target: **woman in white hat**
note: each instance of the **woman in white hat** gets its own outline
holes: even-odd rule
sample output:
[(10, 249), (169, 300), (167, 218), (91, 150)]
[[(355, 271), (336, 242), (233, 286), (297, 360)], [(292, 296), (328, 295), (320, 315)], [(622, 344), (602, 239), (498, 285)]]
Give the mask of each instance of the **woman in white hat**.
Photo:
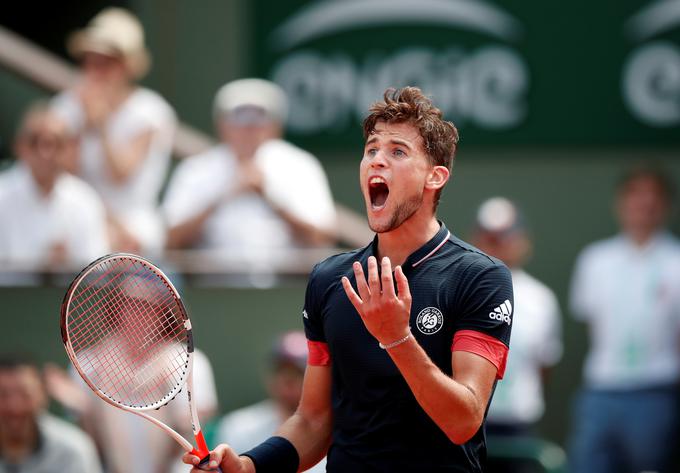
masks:
[(163, 226), (157, 210), (157, 199), (168, 167), (176, 120), (173, 110), (163, 98), (155, 92), (138, 86), (135, 82), (148, 71), (150, 60), (144, 41), (144, 32), (139, 20), (127, 11), (119, 8), (107, 8), (94, 17), (86, 27), (73, 33), (68, 39), (67, 46), (70, 54), (80, 62), (82, 75), (74, 87), (58, 95), (53, 102), (55, 109), (81, 137), (80, 159), (78, 172), (100, 192), (110, 214), (112, 244), (115, 249), (150, 254), (159, 251), (163, 245)]

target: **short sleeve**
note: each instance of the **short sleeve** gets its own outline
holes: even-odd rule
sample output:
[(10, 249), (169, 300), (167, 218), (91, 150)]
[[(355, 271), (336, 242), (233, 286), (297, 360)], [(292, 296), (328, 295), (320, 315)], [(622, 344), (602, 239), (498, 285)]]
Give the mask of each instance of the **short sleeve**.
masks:
[(586, 320), (592, 311), (593, 301), (597, 296), (595, 289), (598, 285), (592, 284), (590, 266), (591, 257), (589, 256), (591, 252), (585, 249), (578, 257), (575, 265), (571, 281), (569, 301), (570, 309), (575, 319)]
[(302, 313), (304, 327), (306, 336), (309, 341), (326, 343), (322, 320), (322, 313), (319, 301), (320, 297), (318, 286), (318, 265), (316, 265), (311, 272), (306, 289), (304, 305)]
[(459, 301), (457, 321), (455, 331), (472, 330), (494, 338), (509, 346), (514, 307), (513, 289), (510, 271), (502, 263), (492, 263), (488, 265), (474, 265), (468, 270), (476, 272), (466, 282), (466, 286)]

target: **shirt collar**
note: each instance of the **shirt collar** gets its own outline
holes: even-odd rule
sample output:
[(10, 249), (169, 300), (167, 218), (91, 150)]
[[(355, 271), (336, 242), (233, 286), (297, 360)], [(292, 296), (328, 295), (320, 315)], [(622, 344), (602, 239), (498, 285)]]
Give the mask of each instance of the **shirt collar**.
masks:
[[(444, 244), (450, 238), (451, 234), (442, 221), (438, 221), (440, 228), (436, 234), (427, 242), (408, 257), (403, 265), (406, 268), (412, 268), (420, 265), (436, 253)], [(376, 235), (370, 247), (370, 254), (375, 255), (377, 254), (378, 246), (378, 235)]]
[(637, 245), (626, 233), (621, 234), (622, 241), (629, 251), (636, 254), (647, 254), (654, 251), (666, 241), (669, 236), (668, 230), (662, 229), (651, 236), (647, 242), (642, 246)]

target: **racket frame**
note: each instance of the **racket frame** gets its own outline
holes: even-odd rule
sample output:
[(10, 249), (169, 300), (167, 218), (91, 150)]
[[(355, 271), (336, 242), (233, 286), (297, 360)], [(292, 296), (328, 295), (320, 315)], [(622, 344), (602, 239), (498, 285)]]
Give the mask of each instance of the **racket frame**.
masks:
[[(191, 322), (183, 302), (179, 293), (166, 275), (155, 265), (146, 259), (137, 255), (129, 253), (113, 253), (101, 257), (91, 263), (80, 272), (71, 282), (62, 302), (60, 313), (60, 326), (63, 343), (69, 359), (81, 377), (95, 394), (110, 405), (139, 416), (149, 421), (163, 430), (182, 446), (184, 450), (193, 454), (205, 461), (210, 454), (202, 432), (193, 395), (193, 364), (194, 348)], [(115, 400), (98, 388), (83, 371), (71, 343), (68, 330), (69, 307), (75, 291), (79, 286), (82, 280), (104, 261), (127, 258), (138, 262), (152, 270), (173, 293), (187, 329), (187, 348), (188, 356), (183, 381), (179, 382), (175, 388), (162, 399), (148, 406), (138, 407), (126, 405)], [(184, 387), (186, 387), (193, 433), (196, 443), (196, 447), (165, 423), (146, 413), (148, 411), (157, 410), (171, 402)]]

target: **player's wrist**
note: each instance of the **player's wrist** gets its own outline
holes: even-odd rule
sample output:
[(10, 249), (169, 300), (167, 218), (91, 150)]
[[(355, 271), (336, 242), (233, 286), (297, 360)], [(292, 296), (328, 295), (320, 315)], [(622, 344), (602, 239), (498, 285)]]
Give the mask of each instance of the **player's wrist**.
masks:
[(409, 325), (405, 334), (401, 337), (393, 339), (387, 343), (379, 342), (379, 347), (385, 350), (388, 350), (396, 347), (408, 341), (412, 336), (411, 330)]
[(241, 457), (245, 456), (249, 458), (254, 466), (254, 470), (258, 473), (293, 473), (297, 472), (299, 465), (299, 455), (294, 445), (286, 438), (279, 436), (272, 436), (264, 442), (250, 450), (241, 454)]
[(240, 455), (239, 458), (241, 462), (241, 468), (240, 473), (256, 473), (256, 468), (254, 463), (252, 459), (248, 456), (244, 455)]

